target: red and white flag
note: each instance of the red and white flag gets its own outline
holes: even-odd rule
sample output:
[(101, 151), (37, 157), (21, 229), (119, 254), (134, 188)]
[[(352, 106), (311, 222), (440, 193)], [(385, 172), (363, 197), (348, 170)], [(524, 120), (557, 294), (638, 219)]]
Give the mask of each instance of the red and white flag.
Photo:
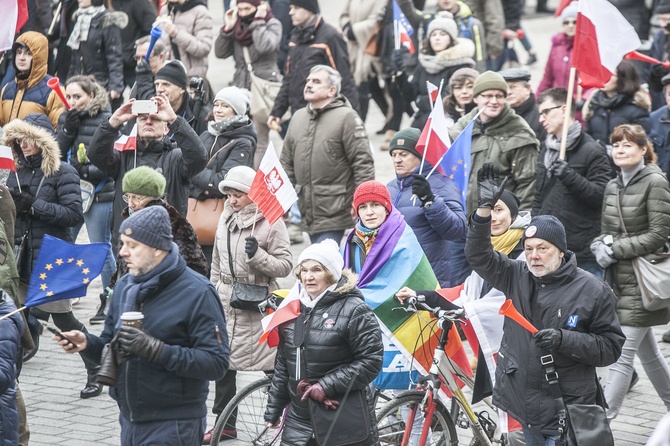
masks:
[(611, 77), (626, 54), (640, 47), (641, 43), (636, 31), (616, 7), (606, 0), (580, 0), (573, 54), (571, 63), (579, 72), (582, 86), (586, 88), (590, 87), (601, 88)]
[(272, 143), (270, 143), (263, 158), (249, 191), (248, 196), (258, 207), (270, 224), (274, 223), (283, 216), (286, 211), (297, 201), (298, 197), (285, 171), (280, 163)]
[(114, 149), (120, 152), (134, 150), (136, 150), (137, 146), (137, 124), (135, 124), (129, 135), (122, 135), (114, 144)]
[(437, 99), (439, 94), (439, 90), (438, 86), (435, 85), (429, 81), (426, 81), (427, 89), (431, 102), (431, 107), (432, 109), (433, 105)]
[(28, 19), (28, 13), (27, 0), (2, 0), (0, 3), (0, 15), (3, 19), (0, 23), (0, 51), (11, 50), (16, 33), (24, 26)]
[(16, 168), (13, 153), (11, 148), (7, 146), (0, 145), (0, 169), (8, 169), (16, 172)]
[(261, 344), (267, 341), (270, 347), (275, 347), (278, 343), (278, 334), (275, 328), (284, 323), (297, 318), (300, 313), (300, 283), (296, 282), (288, 294), (279, 306), (276, 311), (264, 317), (261, 321), (263, 332), (258, 343)]
[(443, 170), (438, 163), (450, 146), (451, 142), (448, 130), (453, 124), (453, 120), (445, 115), (443, 104), (441, 101), (437, 101), (426, 123), (419, 139), (416, 145), (416, 149), (431, 166), (437, 166), (438, 171), (444, 174)]

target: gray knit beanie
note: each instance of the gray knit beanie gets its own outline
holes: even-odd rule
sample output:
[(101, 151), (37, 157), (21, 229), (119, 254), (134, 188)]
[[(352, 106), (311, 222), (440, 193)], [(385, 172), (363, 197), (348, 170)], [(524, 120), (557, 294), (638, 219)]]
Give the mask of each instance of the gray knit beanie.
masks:
[(222, 101), (229, 105), (234, 111), (236, 115), (246, 115), (249, 105), (249, 96), (247, 91), (234, 86), (221, 89), (216, 95), (213, 102)]
[(441, 15), (436, 15), (434, 19), (429, 23), (426, 34), (426, 37), (430, 37), (431, 33), (436, 30), (441, 30), (447, 33), (450, 37), (453, 43), (458, 37), (458, 28), (456, 23), (453, 18)]
[(161, 206), (150, 206), (132, 214), (132, 215), (122, 222), (119, 232), (137, 241), (146, 245), (160, 250), (167, 251), (171, 251), (173, 238), (169, 215), (166, 209)]

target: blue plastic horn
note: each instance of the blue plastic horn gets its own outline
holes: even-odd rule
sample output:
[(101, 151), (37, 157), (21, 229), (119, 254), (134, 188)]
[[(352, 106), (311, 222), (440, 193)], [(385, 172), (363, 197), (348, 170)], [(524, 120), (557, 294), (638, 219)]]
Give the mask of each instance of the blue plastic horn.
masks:
[(153, 27), (150, 34), (151, 38), (145, 59), (148, 63), (149, 60), (155, 44), (158, 39), (162, 36), (162, 29), (156, 26), (157, 27)]

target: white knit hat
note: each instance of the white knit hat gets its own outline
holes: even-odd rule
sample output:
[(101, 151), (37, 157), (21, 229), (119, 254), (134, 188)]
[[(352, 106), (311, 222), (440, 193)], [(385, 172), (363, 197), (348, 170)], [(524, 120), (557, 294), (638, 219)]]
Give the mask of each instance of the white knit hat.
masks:
[(224, 193), (224, 188), (231, 188), (246, 193), (248, 193), (255, 177), (256, 173), (251, 167), (245, 166), (235, 166), (229, 170), (223, 180), (219, 183), (218, 187), (221, 193)]
[(428, 37), (436, 30), (441, 30), (447, 33), (450, 37), (453, 43), (458, 37), (458, 27), (451, 14), (447, 12), (447, 13), (443, 12), (436, 14), (434, 19), (429, 23), (426, 35)]
[(332, 239), (326, 239), (321, 242), (313, 244), (303, 250), (298, 259), (298, 265), (302, 264), (305, 260), (313, 260), (322, 264), (334, 277), (338, 282), (342, 275), (342, 271), (344, 267), (344, 259), (340, 253), (338, 243)]

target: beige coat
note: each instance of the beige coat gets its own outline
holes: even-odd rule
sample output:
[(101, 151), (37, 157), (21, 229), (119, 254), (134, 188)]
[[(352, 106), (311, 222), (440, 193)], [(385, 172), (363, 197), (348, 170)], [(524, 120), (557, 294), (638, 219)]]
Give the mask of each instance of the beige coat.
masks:
[[(210, 12), (206, 6), (202, 5), (198, 5), (183, 12), (177, 12), (170, 15), (166, 4), (161, 10), (160, 15), (167, 15), (171, 17), (172, 21), (178, 29), (177, 33), (172, 39), (178, 48), (180, 60), (186, 68), (188, 77), (196, 76), (205, 78), (208, 70), (208, 56), (212, 47), (213, 36), (212, 25), (212, 17)], [(166, 44), (170, 47), (169, 39)]]
[(356, 85), (359, 85), (375, 75), (375, 73), (381, 73), (381, 65), (379, 57), (372, 56), (365, 52), (365, 48), (372, 35), (378, 21), (383, 18), (385, 7), (385, 1), (381, 0), (347, 0), (346, 4), (340, 17), (340, 27), (343, 28), (347, 23), (351, 23), (353, 32), (356, 38), (356, 41), (347, 40), (350, 65)]
[[(270, 291), (278, 289), (276, 279), (287, 276), (293, 267), (288, 232), (282, 219), (271, 225), (260, 212), (256, 215), (257, 206), (253, 203), (235, 213), (226, 201), (217, 229), (211, 271), (211, 281), (217, 289), (224, 308), (230, 345), (230, 369), (244, 371), (274, 370), (275, 349), (270, 349), (265, 342), (259, 346), (258, 341), (262, 332), (261, 324), (262, 314), (258, 312), (232, 309), (229, 304), (232, 291), (232, 277), (229, 264), (229, 254), (226, 234), (230, 231), (230, 240), (235, 276), (238, 282), (269, 286)], [(259, 249), (250, 260), (245, 252), (245, 239), (251, 235), (255, 214), (256, 222), (253, 235), (259, 242)]]

